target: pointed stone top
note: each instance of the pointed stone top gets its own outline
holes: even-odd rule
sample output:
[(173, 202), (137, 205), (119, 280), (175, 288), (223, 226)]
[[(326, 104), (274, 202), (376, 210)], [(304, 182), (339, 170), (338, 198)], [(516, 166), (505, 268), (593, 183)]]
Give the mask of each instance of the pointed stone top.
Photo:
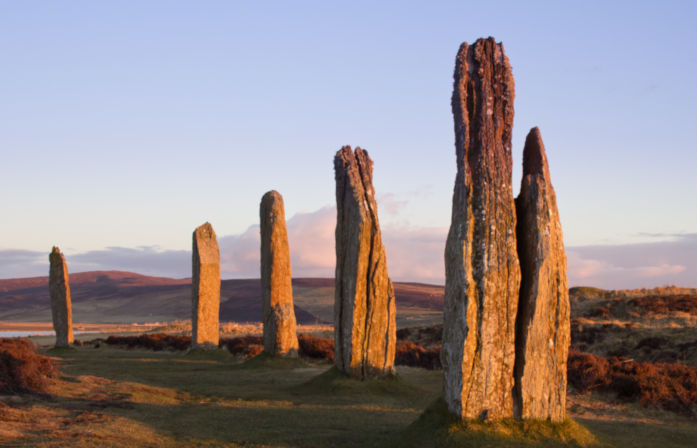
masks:
[(531, 129), (526, 138), (523, 154), (523, 176), (532, 175), (541, 175), (548, 179), (549, 177), (548, 166), (544, 144), (538, 126)]
[(195, 229), (195, 236), (199, 238), (215, 239), (216, 235), (211, 224), (207, 222)]

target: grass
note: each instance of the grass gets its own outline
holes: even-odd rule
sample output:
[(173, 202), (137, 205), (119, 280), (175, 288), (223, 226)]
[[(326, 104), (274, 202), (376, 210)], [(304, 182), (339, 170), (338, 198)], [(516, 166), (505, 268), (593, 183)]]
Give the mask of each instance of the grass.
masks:
[(298, 358), (286, 357), (280, 357), (274, 356), (265, 352), (263, 352), (236, 366), (241, 369), (278, 369), (282, 370), (304, 368), (310, 366), (303, 360)]
[[(50, 398), (32, 395), (0, 396), (0, 441), (26, 446), (165, 446), (169, 447), (204, 446), (332, 447), (445, 446), (563, 446), (565, 440), (583, 441), (583, 428), (571, 421), (557, 427), (541, 422), (501, 422), (493, 427), (470, 422), (466, 428), (444, 419), (442, 404), (429, 407), (441, 393), (441, 372), (399, 366), (395, 377), (377, 380), (358, 381), (350, 379), (327, 363), (317, 363), (294, 359), (277, 359), (264, 354), (248, 360), (222, 351), (186, 352), (131, 350), (103, 346), (99, 349), (84, 347), (51, 354), (60, 360), (62, 375), (49, 386)], [(688, 441), (697, 440), (697, 425), (687, 420), (658, 421), (651, 423), (606, 419), (601, 420), (583, 419), (583, 423), (600, 443), (613, 446), (651, 447), (692, 446)], [(594, 404), (583, 402), (586, 412)]]
[(583, 447), (600, 446), (591, 432), (583, 426), (569, 419), (561, 423), (552, 423), (547, 421), (506, 419), (489, 423), (476, 420), (460, 421), (448, 412), (445, 401), (439, 397), (418, 419), (406, 429), (394, 446), (403, 447), (512, 447)]

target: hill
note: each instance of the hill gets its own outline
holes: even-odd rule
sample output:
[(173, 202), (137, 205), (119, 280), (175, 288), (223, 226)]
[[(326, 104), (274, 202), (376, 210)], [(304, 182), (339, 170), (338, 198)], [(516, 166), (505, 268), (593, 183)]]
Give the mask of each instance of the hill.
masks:
[[(74, 322), (109, 323), (138, 323), (189, 319), (191, 311), (191, 280), (154, 277), (123, 271), (95, 271), (69, 275)], [(25, 322), (47, 322), (51, 320), (48, 286), (48, 277), (26, 278), (0, 280), (0, 321)], [(398, 312), (398, 322), (399, 326), (422, 325), (440, 321), (443, 303), (443, 287), (412, 283), (395, 283)], [(293, 286), (297, 321), (302, 324), (329, 322), (333, 321), (334, 280), (322, 278), (293, 279)], [(255, 322), (261, 319), (261, 288), (259, 279), (236, 279), (221, 281), (221, 321), (240, 322)]]

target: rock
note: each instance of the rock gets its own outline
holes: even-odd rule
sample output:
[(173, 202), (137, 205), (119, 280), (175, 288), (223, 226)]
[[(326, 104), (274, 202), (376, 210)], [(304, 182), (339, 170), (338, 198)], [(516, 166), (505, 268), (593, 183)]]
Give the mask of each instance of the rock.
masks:
[(396, 335), (396, 319), (395, 296), (392, 283), (388, 276), (385, 251), (382, 244), (377, 209), (372, 182), (372, 161), (365, 150), (356, 147), (355, 154), (348, 145), (336, 153), (334, 161), (337, 205), (334, 323), (335, 329), (335, 364), (341, 370), (358, 379), (392, 374), (394, 370)]
[(566, 259), (561, 225), (556, 203), (556, 196), (551, 182), (544, 145), (538, 128), (533, 128), (527, 136), (524, 149), (523, 175), (520, 193), (516, 200), (517, 216), (517, 242), (522, 274), (516, 332), (515, 399), (516, 415), (524, 418), (545, 419), (560, 422), (565, 419), (567, 375), (567, 358), (570, 341), (570, 316)]
[(499, 419), (513, 416), (513, 381), (515, 324), (520, 280), (520, 272), (516, 244), (516, 216), (512, 188), (511, 138), (513, 119), (514, 83), (510, 66), (502, 45), (489, 38), (477, 40), (473, 45), (462, 44), (457, 54), (452, 101), (456, 144), (457, 174), (454, 188), (451, 225), (445, 249), (446, 280), (442, 358), (444, 371), (444, 397), (450, 412), (461, 418)]
[(54, 246), (49, 256), (50, 265), (49, 278), (49, 289), (51, 305), (53, 323), (56, 336), (56, 347), (66, 347), (73, 342), (72, 314), (71, 307), (71, 300), (68, 271), (64, 256), (60, 251), (59, 248)]
[(192, 348), (217, 348), (219, 341), (219, 315), (220, 293), (220, 258), (218, 245), (215, 232), (210, 224), (206, 222), (195, 230), (193, 234), (192, 275)]
[(263, 323), (263, 336), (264, 350), (268, 353), (274, 355), (297, 357), (298, 353), (298, 340), (296, 330), (296, 321), (293, 304), (293, 296), (291, 280), (291, 267), (283, 199), (277, 191), (269, 191), (263, 196), (260, 206), (261, 260), (261, 276)]

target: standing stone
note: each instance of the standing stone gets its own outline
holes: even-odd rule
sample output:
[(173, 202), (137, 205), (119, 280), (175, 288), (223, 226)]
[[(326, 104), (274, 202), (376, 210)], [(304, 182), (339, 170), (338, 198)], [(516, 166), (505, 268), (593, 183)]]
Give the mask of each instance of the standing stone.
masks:
[(523, 175), (520, 193), (516, 201), (518, 221), (517, 228), (517, 239), (522, 275), (516, 328), (515, 400), (516, 415), (524, 418), (547, 419), (559, 422), (565, 419), (567, 374), (567, 357), (570, 340), (569, 303), (566, 259), (560, 220), (544, 147), (539, 129), (534, 127), (527, 136), (524, 149)]
[(73, 334), (72, 321), (71, 300), (68, 271), (64, 256), (60, 251), (59, 248), (54, 246), (49, 256), (50, 265), (49, 278), (49, 289), (51, 305), (53, 324), (56, 335), (56, 347), (67, 347), (74, 341)]
[(396, 312), (393, 286), (388, 276), (385, 251), (382, 244), (376, 203), (372, 181), (372, 162), (367, 152), (357, 147), (354, 154), (350, 146), (344, 146), (336, 155), (334, 159), (337, 207), (334, 322), (335, 330), (335, 364), (341, 370), (358, 379), (392, 374), (395, 354), (396, 334)]
[(513, 381), (515, 324), (520, 280), (520, 271), (516, 246), (516, 216), (512, 188), (511, 138), (513, 119), (514, 83), (510, 66), (502, 45), (489, 38), (478, 40), (471, 46), (464, 42), (457, 53), (452, 101), (456, 145), (457, 173), (453, 196), (452, 219), (445, 250), (446, 282), (443, 339), (441, 358), (444, 369), (444, 397), (450, 412), (462, 418), (498, 419), (513, 416)]
[(215, 232), (210, 224), (206, 222), (195, 230), (193, 234), (192, 277), (192, 348), (217, 348), (219, 341), (219, 314), (220, 292), (220, 261), (219, 250)]
[(283, 198), (277, 191), (269, 191), (262, 197), (260, 208), (261, 254), (261, 275), (263, 322), (263, 332), (264, 350), (268, 353), (274, 355), (297, 357), (298, 351), (298, 340), (296, 332), (296, 321), (293, 304), (290, 257), (285, 217)]

